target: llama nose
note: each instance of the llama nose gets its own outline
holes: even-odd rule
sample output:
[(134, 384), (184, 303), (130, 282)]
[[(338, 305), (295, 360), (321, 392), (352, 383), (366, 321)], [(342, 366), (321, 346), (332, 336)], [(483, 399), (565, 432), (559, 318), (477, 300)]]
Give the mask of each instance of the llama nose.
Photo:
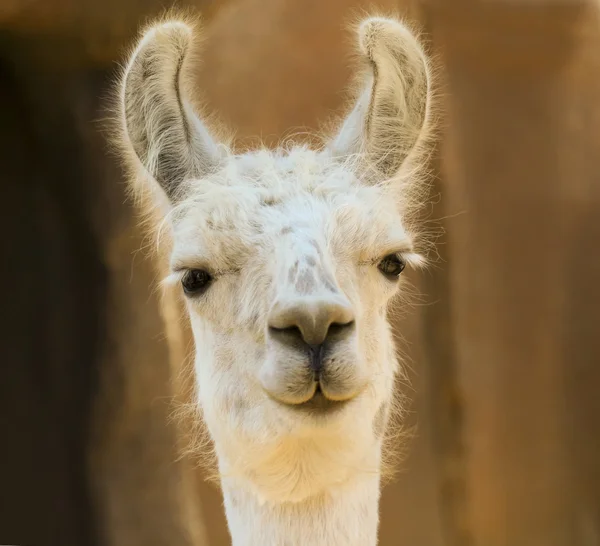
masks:
[(294, 343), (302, 342), (310, 347), (311, 353), (316, 351), (319, 355), (322, 351), (318, 348), (330, 337), (340, 338), (349, 334), (354, 323), (354, 315), (349, 302), (339, 296), (326, 299), (305, 298), (305, 300), (282, 303), (278, 302), (274, 306), (269, 316), (268, 322), (271, 334), (283, 341)]

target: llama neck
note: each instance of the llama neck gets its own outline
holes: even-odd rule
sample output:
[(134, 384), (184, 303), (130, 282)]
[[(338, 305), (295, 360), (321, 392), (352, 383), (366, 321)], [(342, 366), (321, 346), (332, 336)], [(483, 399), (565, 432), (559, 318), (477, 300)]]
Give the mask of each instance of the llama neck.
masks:
[(378, 509), (380, 493), (380, 477), (371, 475), (355, 481), (352, 485), (345, 485), (318, 497), (295, 503), (281, 503), (263, 502), (252, 493), (233, 484), (222, 483), (226, 512), (233, 546), (297, 546), (303, 544), (314, 546), (373, 546), (377, 545), (378, 517)]

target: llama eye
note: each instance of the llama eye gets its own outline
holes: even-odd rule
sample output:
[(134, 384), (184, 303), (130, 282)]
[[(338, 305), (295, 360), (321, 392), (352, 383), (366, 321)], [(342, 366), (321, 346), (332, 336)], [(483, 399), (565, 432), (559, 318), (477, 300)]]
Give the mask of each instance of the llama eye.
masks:
[(187, 295), (198, 295), (204, 292), (208, 287), (212, 279), (211, 275), (206, 271), (198, 269), (191, 269), (186, 272), (181, 282), (183, 287), (184, 293)]
[(402, 272), (405, 268), (406, 264), (404, 260), (397, 254), (391, 254), (382, 259), (378, 265), (378, 269), (386, 276), (390, 278), (397, 278)]

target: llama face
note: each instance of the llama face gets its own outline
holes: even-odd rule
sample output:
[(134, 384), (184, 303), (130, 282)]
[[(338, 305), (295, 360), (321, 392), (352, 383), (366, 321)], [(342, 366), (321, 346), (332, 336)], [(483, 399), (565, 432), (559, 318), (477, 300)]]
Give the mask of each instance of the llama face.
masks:
[(189, 26), (172, 21), (150, 29), (141, 40), (125, 71), (121, 93), (124, 149), (135, 172), (136, 186), (162, 213), (172, 244), (169, 282), (181, 285), (196, 342), (196, 371), (199, 402), (217, 451), (222, 478), (242, 480), (265, 498), (297, 501), (334, 483), (342, 483), (362, 467), (367, 473), (378, 467), (377, 452), (391, 399), (397, 364), (386, 315), (388, 303), (401, 289), (403, 267), (420, 261), (405, 219), (420, 191), (415, 169), (428, 115), (429, 80), (427, 64), (421, 48), (407, 28), (392, 20), (371, 18), (359, 28), (362, 53), (371, 68), (354, 107), (335, 137), (318, 152), (300, 146), (273, 152), (262, 150), (237, 156), (213, 139), (187, 103), (182, 91), (181, 69), (192, 38)]
[[(350, 401), (367, 389), (382, 374), (392, 377), (394, 359), (383, 358), (387, 370), (378, 369), (376, 345), (385, 345), (385, 338), (372, 343), (384, 325), (387, 302), (397, 291), (403, 266), (416, 259), (410, 235), (405, 230), (397, 208), (382, 189), (362, 185), (352, 173), (333, 163), (329, 155), (300, 149), (279, 155), (261, 152), (232, 159), (234, 165), (209, 180), (201, 180), (190, 187), (191, 195), (172, 213), (174, 238), (170, 281), (180, 282), (194, 326), (199, 324), (197, 345), (209, 349), (200, 332), (211, 330), (210, 339), (218, 339), (215, 350), (229, 356), (216, 359), (209, 378), (228, 368), (239, 378), (249, 378), (240, 396), (255, 388), (263, 397), (266, 408), (322, 416), (337, 408), (335, 402)], [(318, 407), (321, 397), (333, 403)]]

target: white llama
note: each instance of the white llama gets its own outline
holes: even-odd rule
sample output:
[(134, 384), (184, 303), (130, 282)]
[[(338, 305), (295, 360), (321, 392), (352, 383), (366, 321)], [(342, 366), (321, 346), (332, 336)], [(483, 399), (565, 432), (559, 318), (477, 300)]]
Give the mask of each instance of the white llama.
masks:
[(169, 244), (170, 272), (165, 282), (181, 284), (194, 336), (197, 400), (215, 448), (229, 529), (235, 546), (371, 546), (377, 543), (383, 433), (388, 422), (399, 365), (386, 312), (390, 301), (402, 291), (400, 275), (406, 265), (423, 263), (415, 245), (414, 213), (421, 202), (424, 186), (418, 175), (426, 146), (431, 108), (430, 73), (427, 57), (411, 30), (396, 20), (372, 16), (357, 26), (363, 69), (355, 105), (334, 136), (316, 151), (298, 144), (274, 151), (264, 149), (236, 155), (210, 131), (191, 106), (184, 89), (185, 61), (192, 46), (193, 26), (175, 19), (157, 23), (144, 32), (124, 71), (120, 86), (120, 150), (132, 174), (132, 188), (158, 218), (157, 226)]

